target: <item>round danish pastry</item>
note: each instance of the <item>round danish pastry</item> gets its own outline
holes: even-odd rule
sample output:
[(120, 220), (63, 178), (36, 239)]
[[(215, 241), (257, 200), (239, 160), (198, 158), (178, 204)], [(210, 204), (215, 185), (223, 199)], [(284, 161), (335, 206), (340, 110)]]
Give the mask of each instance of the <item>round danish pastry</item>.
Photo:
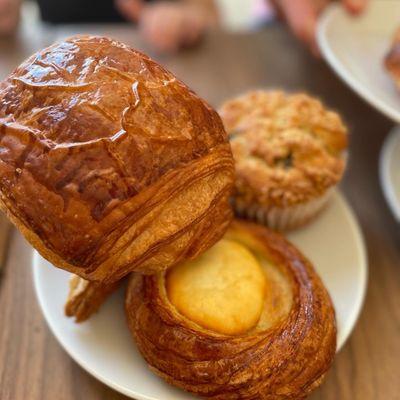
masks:
[(168, 382), (188, 391), (204, 397), (225, 400), (234, 399), (301, 400), (319, 385), (332, 362), (336, 349), (336, 327), (334, 311), (330, 298), (320, 279), (307, 259), (280, 235), (260, 226), (245, 222), (234, 221), (222, 240), (195, 260), (182, 263), (167, 271), (152, 276), (132, 275), (128, 286), (125, 306), (129, 327), (140, 351), (152, 369)]

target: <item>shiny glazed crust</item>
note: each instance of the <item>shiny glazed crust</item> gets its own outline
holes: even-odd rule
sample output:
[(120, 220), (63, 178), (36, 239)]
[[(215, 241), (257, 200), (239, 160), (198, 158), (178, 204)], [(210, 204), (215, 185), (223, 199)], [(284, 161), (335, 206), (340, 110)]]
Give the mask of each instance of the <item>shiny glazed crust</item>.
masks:
[(400, 27), (395, 34), (392, 46), (389, 51), (385, 58), (385, 64), (386, 68), (391, 75), (400, 90)]
[(221, 107), (220, 113), (231, 141), (236, 170), (235, 199), (243, 203), (282, 208), (304, 203), (324, 195), (327, 190), (337, 184), (343, 175), (345, 164), (343, 154), (347, 146), (347, 130), (338, 114), (326, 109), (320, 101), (305, 94), (289, 94), (279, 91), (264, 91), (260, 90), (251, 92), (228, 101)]
[(125, 306), (129, 327), (140, 351), (152, 369), (168, 382), (188, 391), (204, 397), (225, 400), (233, 399), (294, 400), (303, 399), (320, 384), (333, 359), (336, 348), (336, 328), (334, 312), (329, 295), (311, 265), (299, 251), (278, 234), (260, 226), (235, 220), (226, 236), (239, 238), (251, 248), (278, 266), (284, 276), (291, 283), (293, 301), (288, 315), (266, 330), (252, 330), (239, 336), (227, 336), (204, 329), (180, 315), (169, 301), (165, 291), (164, 282), (165, 273), (149, 276), (132, 275), (128, 286)]
[(231, 218), (228, 199), (233, 181), (233, 161), (227, 137), (218, 114), (170, 73), (146, 56), (116, 41), (101, 37), (83, 37), (69, 39), (38, 52), (18, 67), (0, 86), (0, 207), (34, 247), (53, 264), (87, 279), (110, 283), (118, 280), (131, 271), (151, 273), (165, 269), (184, 259), (196, 257), (222, 236)]

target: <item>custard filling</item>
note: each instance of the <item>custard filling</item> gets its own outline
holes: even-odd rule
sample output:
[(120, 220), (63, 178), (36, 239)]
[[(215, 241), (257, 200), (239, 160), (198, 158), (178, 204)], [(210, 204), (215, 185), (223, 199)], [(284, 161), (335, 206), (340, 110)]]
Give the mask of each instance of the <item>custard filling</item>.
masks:
[(233, 335), (241, 334), (253, 328), (260, 319), (263, 311), (266, 286), (266, 278), (262, 267), (256, 257), (243, 245), (233, 240), (223, 239), (195, 260), (185, 262), (175, 267), (167, 274), (166, 281), (167, 294), (170, 301), (181, 314), (190, 320), (205, 328), (222, 334)]
[(189, 320), (206, 329), (219, 333), (229, 335), (237, 335), (267, 330), (287, 317), (291, 309), (293, 301), (292, 283), (285, 274), (280, 266), (270, 260), (262, 245), (246, 232), (229, 229), (224, 238), (198, 258), (194, 260), (185, 262), (171, 269), (166, 275), (165, 286), (168, 299), (178, 312)]

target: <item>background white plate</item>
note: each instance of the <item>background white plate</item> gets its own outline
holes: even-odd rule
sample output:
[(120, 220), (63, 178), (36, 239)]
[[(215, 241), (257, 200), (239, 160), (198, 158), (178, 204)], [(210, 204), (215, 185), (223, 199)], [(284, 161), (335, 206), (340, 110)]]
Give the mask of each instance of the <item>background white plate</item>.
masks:
[(394, 128), (386, 139), (380, 155), (380, 179), (385, 197), (397, 221), (400, 223), (400, 126)]
[(356, 18), (349, 15), (340, 4), (334, 3), (326, 9), (319, 21), (317, 34), (320, 47), (323, 55), (338, 75), (356, 92), (372, 105), (398, 123), (400, 123), (400, 95), (396, 88), (394, 83), (384, 68), (383, 63), (384, 58), (390, 47), (395, 31), (400, 25), (400, 0), (371, 0), (366, 11)]
[[(63, 315), (63, 307), (67, 295), (69, 274), (52, 266), (35, 251), (33, 256), (34, 274), (34, 283), (41, 308), (49, 326), (61, 344), (74, 360), (90, 373), (109, 386), (127, 395), (140, 400), (172, 400), (195, 399), (193, 396), (166, 384), (149, 370), (135, 347), (125, 322), (123, 307), (123, 289), (114, 294), (95, 316), (85, 323), (78, 325)], [(290, 235), (290, 239), (311, 259), (331, 294), (336, 309), (338, 324), (338, 348), (342, 346), (352, 330), (360, 312), (366, 288), (367, 274), (367, 263), (364, 243), (359, 227), (351, 210), (342, 196), (337, 192), (329, 206), (314, 223)]]

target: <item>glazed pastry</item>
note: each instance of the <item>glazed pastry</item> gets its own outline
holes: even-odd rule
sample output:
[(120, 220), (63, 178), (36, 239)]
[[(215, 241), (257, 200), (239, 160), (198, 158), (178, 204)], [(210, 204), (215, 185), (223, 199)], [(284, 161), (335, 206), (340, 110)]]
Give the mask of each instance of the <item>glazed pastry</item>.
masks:
[(234, 221), (223, 239), (194, 261), (187, 261), (169, 270), (152, 276), (132, 275), (128, 286), (125, 306), (129, 327), (140, 351), (153, 371), (170, 383), (195, 394), (214, 399), (228, 400), (232, 399), (297, 400), (304, 398), (320, 384), (333, 359), (336, 348), (336, 328), (334, 312), (330, 298), (320, 279), (307, 259), (281, 236), (263, 227), (244, 222)]
[(347, 130), (339, 116), (335, 113), (326, 109), (318, 100), (304, 94), (289, 95), (279, 91), (254, 91), (225, 103), (220, 111), (226, 129), (230, 137), (237, 175), (233, 202), (236, 212), (240, 216), (249, 218), (275, 229), (283, 231), (299, 227), (311, 219), (325, 206), (334, 188), (342, 177), (345, 167), (345, 152), (347, 145)]
[(72, 38), (40, 51), (19, 66), (0, 86), (0, 207), (40, 254), (56, 266), (90, 280), (113, 283), (132, 271), (148, 273), (164, 270), (182, 260), (194, 258), (215, 243), (224, 233), (231, 219), (229, 197), (233, 181), (233, 161), (229, 144), (221, 120), (216, 112), (169, 72), (146, 56), (114, 40), (91, 36)]
[(65, 306), (65, 314), (66, 316), (75, 318), (75, 322), (79, 323), (85, 321), (98, 311), (101, 306), (106, 300), (121, 284), (122, 280), (108, 284), (104, 284), (100, 282), (88, 281), (74, 274), (70, 278), (70, 288), (67, 300)]
[(399, 89), (400, 89), (400, 27), (396, 33), (393, 42), (392, 46), (389, 52), (385, 58), (385, 66), (386, 68), (393, 78)]

